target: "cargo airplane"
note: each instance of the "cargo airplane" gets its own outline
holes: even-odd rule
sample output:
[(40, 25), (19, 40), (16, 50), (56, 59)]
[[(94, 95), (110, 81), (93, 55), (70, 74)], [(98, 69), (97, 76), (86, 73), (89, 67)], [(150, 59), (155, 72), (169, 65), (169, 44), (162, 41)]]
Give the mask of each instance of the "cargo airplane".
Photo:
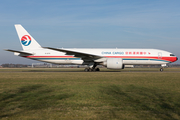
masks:
[(37, 41), (19, 24), (16, 24), (15, 26), (20, 42), (22, 46), (23, 50), (20, 51), (16, 50), (6, 49), (6, 51), (14, 52), (14, 54), (21, 57), (28, 58), (34, 60), (56, 64), (64, 64), (71, 65), (69, 64), (81, 65), (85, 65), (89, 66), (83, 71), (97, 71), (101, 70), (96, 66), (98, 65), (102, 65), (106, 67), (108, 68), (106, 69), (124, 69), (125, 64), (126, 65), (161, 65), (160, 71), (163, 71), (163, 67), (166, 66), (167, 63), (171, 63), (177, 61), (178, 59), (175, 55), (169, 52), (163, 50), (153, 49), (100, 49), (71, 49), (59, 48), (45, 47), (41, 47)]

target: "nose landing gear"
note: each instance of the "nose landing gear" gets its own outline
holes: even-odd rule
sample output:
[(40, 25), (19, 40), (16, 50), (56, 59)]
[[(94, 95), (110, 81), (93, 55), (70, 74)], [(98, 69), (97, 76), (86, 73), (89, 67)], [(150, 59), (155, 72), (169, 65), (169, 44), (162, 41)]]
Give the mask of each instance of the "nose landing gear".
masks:
[(163, 68), (167, 66), (166, 64), (161, 64), (160, 72), (163, 72), (165, 70)]

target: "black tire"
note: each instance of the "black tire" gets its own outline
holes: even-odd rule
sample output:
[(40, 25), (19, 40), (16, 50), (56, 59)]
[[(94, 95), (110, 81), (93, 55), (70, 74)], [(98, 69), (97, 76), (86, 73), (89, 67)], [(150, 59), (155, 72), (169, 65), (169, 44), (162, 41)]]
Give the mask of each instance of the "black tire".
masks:
[(95, 71), (100, 71), (99, 67), (98, 69), (97, 67)]
[(160, 72), (163, 72), (163, 68), (160, 68)]
[(92, 72), (96, 72), (96, 69), (93, 68), (89, 70)]

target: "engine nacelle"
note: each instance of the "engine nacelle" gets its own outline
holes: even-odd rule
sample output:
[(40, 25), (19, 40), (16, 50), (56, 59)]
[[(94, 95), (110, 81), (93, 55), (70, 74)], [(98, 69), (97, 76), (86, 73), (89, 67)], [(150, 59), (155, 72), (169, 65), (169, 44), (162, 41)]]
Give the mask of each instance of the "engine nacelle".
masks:
[(106, 68), (108, 69), (124, 69), (123, 61), (122, 58), (109, 58), (106, 60), (108, 61), (103, 64), (108, 67)]

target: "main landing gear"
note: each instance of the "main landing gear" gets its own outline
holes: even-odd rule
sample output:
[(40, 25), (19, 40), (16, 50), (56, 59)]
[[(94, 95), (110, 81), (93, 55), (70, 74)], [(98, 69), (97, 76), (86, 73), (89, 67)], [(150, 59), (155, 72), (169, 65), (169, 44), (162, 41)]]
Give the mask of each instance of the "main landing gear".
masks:
[(91, 72), (100, 71), (100, 69), (98, 68), (85, 68), (84, 71), (87, 72)]
[(87, 72), (91, 72), (100, 71), (100, 69), (95, 67), (98, 65), (96, 63), (92, 63), (88, 65), (88, 68), (85, 68), (84, 71)]

